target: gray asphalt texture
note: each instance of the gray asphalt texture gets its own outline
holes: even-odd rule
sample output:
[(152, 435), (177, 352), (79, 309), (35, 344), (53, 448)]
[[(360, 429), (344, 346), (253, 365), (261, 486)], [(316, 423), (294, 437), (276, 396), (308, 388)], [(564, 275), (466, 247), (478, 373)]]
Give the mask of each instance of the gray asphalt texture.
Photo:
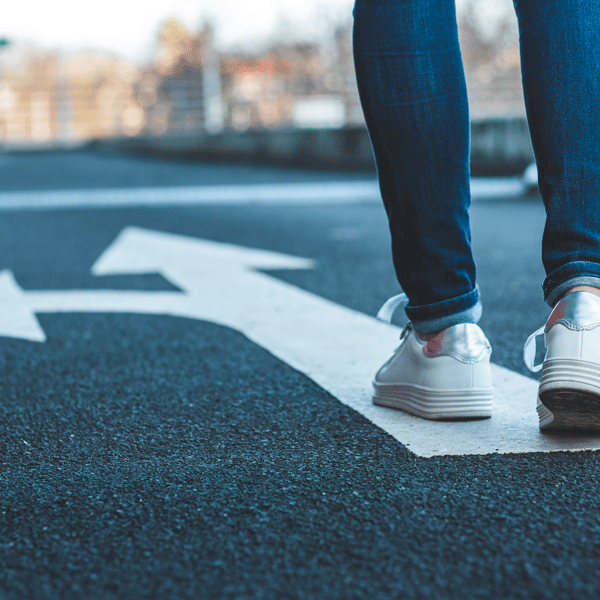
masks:
[[(169, 317), (113, 314), (38, 314), (49, 341), (42, 344), (1, 337), (0, 464), (0, 598), (211, 598), (378, 598), (599, 598), (600, 511), (599, 455), (595, 452), (420, 458), (302, 375), (234, 331), (209, 323)], [(0, 214), (0, 268), (10, 268), (23, 289), (174, 289), (159, 275), (92, 277), (89, 267), (124, 227), (132, 225), (316, 258), (316, 270), (269, 273), (300, 287), (371, 315), (398, 289), (393, 273), (385, 213), (379, 204), (343, 206), (246, 206), (7, 212)], [(484, 304), (482, 326), (494, 346), (493, 361), (527, 375), (521, 357), (523, 341), (550, 313), (541, 296), (542, 267), (539, 252), (544, 213), (538, 198), (480, 203), (473, 204), (473, 240)], [(145, 173), (162, 186), (181, 164), (65, 154), (11, 157), (0, 169), (0, 190), (49, 188), (53, 177), (63, 179), (54, 189), (98, 186), (123, 187)], [(249, 168), (193, 164), (198, 182), (246, 183)], [(254, 181), (305, 181), (328, 179), (321, 174), (257, 168)]]

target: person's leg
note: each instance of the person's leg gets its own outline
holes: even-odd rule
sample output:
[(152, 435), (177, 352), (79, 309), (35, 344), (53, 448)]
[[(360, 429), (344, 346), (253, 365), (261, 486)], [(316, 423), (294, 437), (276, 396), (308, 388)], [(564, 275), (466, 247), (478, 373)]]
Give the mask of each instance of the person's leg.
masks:
[[(399, 282), (410, 302), (405, 310), (410, 322), (402, 333), (400, 346), (375, 375), (373, 383), (373, 402), (378, 405), (400, 409), (428, 419), (486, 418), (491, 416), (493, 390), (489, 360), (492, 347), (476, 323), (482, 314), (470, 241), (469, 209), (470, 201), (470, 137), (467, 93), (459, 45), (454, 0), (355, 0), (354, 55), (359, 92), (375, 157), (381, 192), (389, 220), (394, 265)], [(396, 305), (394, 297), (379, 312), (388, 316)]]
[(560, 297), (576, 286), (600, 287), (600, 156), (598, 146), (600, 138), (600, 6), (596, 0), (513, 0), (519, 23), (523, 85), (528, 119), (539, 175), (539, 187), (546, 209), (547, 217), (542, 246), (542, 257), (547, 276), (543, 284), (544, 300), (553, 307)]
[(381, 192), (389, 219), (394, 264), (398, 280), (409, 301), (406, 312), (415, 330), (421, 333), (436, 332), (458, 323), (477, 323), (482, 313), (470, 243), (469, 207), (470, 203), (470, 137), (467, 92), (459, 44), (454, 0), (356, 0), (354, 11), (353, 49), (359, 93), (375, 157)]
[[(545, 325), (528, 339), (524, 355), (526, 363), (533, 371), (542, 370), (538, 396), (538, 411), (541, 429), (600, 430), (600, 241), (600, 156), (597, 149), (600, 136), (600, 8), (596, 0), (549, 0), (541, 4), (536, 0), (514, 0), (519, 23), (523, 82), (528, 120), (539, 173), (539, 185), (547, 215), (542, 245), (542, 255), (546, 276), (543, 286), (544, 298), (553, 310)], [(546, 346), (546, 354), (542, 365), (534, 367), (535, 336), (543, 333)]]

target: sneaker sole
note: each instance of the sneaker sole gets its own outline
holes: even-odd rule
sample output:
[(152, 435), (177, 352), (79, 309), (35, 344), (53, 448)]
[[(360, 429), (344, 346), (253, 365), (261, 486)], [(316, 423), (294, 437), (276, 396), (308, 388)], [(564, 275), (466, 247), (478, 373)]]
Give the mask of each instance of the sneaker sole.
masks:
[(600, 365), (571, 359), (553, 359), (545, 362), (542, 371), (542, 377), (539, 390), (537, 410), (540, 422), (540, 430), (548, 431), (552, 430), (561, 431), (600, 431)]
[(372, 402), (376, 405), (402, 410), (425, 419), (435, 420), (479, 419), (492, 417), (493, 388), (479, 389), (470, 389), (440, 390), (412, 385), (401, 385), (379, 384), (373, 382), (374, 393)]

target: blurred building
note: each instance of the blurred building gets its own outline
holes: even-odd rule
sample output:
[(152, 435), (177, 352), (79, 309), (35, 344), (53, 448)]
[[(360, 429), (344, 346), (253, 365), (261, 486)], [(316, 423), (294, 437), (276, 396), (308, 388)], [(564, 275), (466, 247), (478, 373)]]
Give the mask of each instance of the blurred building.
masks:
[(290, 64), (273, 54), (254, 57), (250, 55), (236, 54), (221, 56), (221, 67), (223, 75), (223, 96), (226, 108), (225, 117), (225, 126), (229, 129), (241, 130), (279, 127), (289, 123), (293, 104), (293, 96), (288, 84), (291, 69)]
[(510, 116), (525, 116), (524, 99), (521, 78), (518, 28), (514, 11), (508, 10), (497, 24), (495, 34), (485, 37), (473, 14), (480, 5), (474, 0), (470, 1), (458, 20), (458, 25), (462, 57), (464, 65), (469, 101), (469, 110), (471, 118), (477, 119), (487, 117)]
[[(281, 40), (262, 50), (218, 53), (215, 48), (213, 28), (209, 23), (196, 32), (190, 32), (174, 17), (163, 22), (157, 35), (154, 56), (149, 66), (142, 67), (120, 57), (94, 50), (85, 50), (75, 53), (43, 52), (30, 45), (14, 43), (0, 51), (0, 141), (19, 142), (46, 142), (143, 135), (199, 136), (225, 130), (365, 126), (357, 89), (352, 51), (352, 20), (331, 25), (327, 39), (309, 42)], [(525, 114), (521, 80), (518, 36), (514, 22), (504, 21), (494, 38), (484, 38), (478, 25), (467, 17), (459, 19), (459, 32), (472, 118)]]
[(158, 40), (155, 64), (146, 69), (127, 60), (97, 50), (85, 50), (67, 55), (56, 52), (43, 52), (36, 48), (16, 43), (0, 54), (0, 140), (11, 142), (38, 142), (84, 140), (106, 137), (134, 136), (146, 133), (184, 133), (215, 132), (223, 129), (224, 115), (220, 59), (214, 49), (212, 28), (207, 26), (197, 35), (189, 35), (176, 20), (170, 19), (164, 25)]
[(6, 60), (6, 56), (0, 56), (2, 67), (0, 71), (0, 135), (2, 140), (14, 142), (45, 142), (53, 140), (80, 140), (119, 135), (136, 135), (142, 128), (144, 117), (143, 112), (135, 100), (135, 84), (141, 71), (138, 66), (126, 60), (95, 51), (83, 51), (69, 55), (62, 55), (57, 52), (44, 53), (31, 48), (25, 52), (18, 46), (9, 50), (15, 52), (11, 60)]
[(191, 34), (175, 19), (169, 19), (164, 24), (159, 36), (155, 66), (142, 73), (139, 84), (140, 92), (138, 98), (140, 104), (144, 109), (146, 117), (145, 133), (154, 134), (197, 135), (203, 133), (215, 133), (223, 129), (225, 122), (225, 110), (222, 93), (222, 71), (220, 61), (214, 46), (214, 33), (211, 25), (207, 25), (197, 34)]
[(226, 126), (240, 130), (262, 128), (301, 127), (337, 127), (364, 123), (356, 86), (351, 43), (351, 26), (336, 28), (332, 43), (324, 44), (305, 42), (280, 42), (258, 56), (249, 54), (222, 56), (222, 68), (224, 79), (224, 98), (227, 108)]
[(466, 69), (466, 76), (470, 107), (470, 117), (476, 119), (495, 116), (525, 116), (525, 107), (520, 65), (520, 56), (518, 44), (506, 49), (494, 57), (489, 63), (478, 66), (473, 69)]
[(327, 85), (334, 92), (341, 96), (344, 104), (344, 118), (347, 125), (364, 125), (364, 117), (358, 93), (355, 72), (352, 45), (352, 23), (350, 22), (345, 25), (337, 27), (334, 34), (335, 42), (335, 56), (332, 66), (327, 75)]

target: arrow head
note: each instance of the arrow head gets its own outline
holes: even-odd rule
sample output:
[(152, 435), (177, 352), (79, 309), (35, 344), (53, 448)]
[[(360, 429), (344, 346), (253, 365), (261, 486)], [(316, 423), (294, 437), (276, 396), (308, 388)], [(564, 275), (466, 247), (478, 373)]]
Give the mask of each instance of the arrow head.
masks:
[(34, 312), (28, 305), (27, 295), (19, 286), (10, 270), (2, 270), (0, 274), (0, 336), (23, 339), (40, 342), (46, 342), (46, 336), (37, 319)]
[(193, 270), (218, 272), (253, 269), (314, 269), (314, 261), (274, 252), (203, 240), (187, 236), (166, 233), (134, 227), (129, 227), (124, 229), (110, 246), (105, 250), (92, 267), (93, 275), (151, 273), (160, 272), (167, 276), (169, 271)]

